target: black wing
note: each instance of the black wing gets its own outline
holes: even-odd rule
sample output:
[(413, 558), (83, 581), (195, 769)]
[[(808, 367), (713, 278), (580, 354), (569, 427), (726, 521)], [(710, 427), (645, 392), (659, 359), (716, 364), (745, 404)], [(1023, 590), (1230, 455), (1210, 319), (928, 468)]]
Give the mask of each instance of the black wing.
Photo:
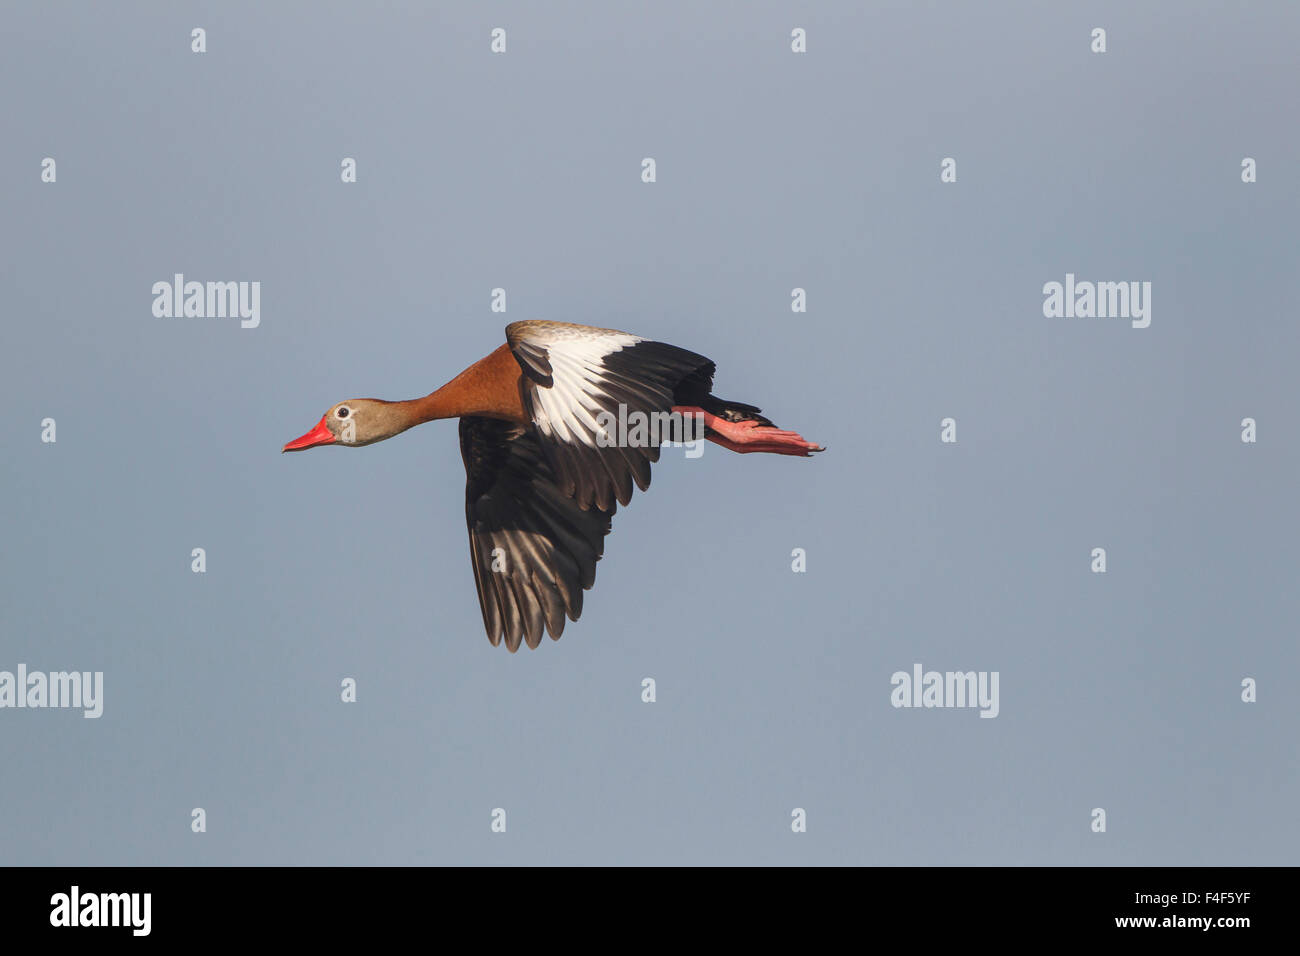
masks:
[(603, 554), (604, 538), (610, 531), (614, 505), (606, 511), (586, 510), (561, 489), (532, 427), (481, 417), (461, 417), (459, 429), (462, 454), (467, 474), (466, 513), (474, 574), (487, 635), (494, 647), (504, 637), (508, 650), (516, 652), (522, 639), (532, 649), (539, 645), (545, 628), (556, 641), (561, 637), (566, 617), (576, 621), (582, 612), (583, 592), (594, 584), (596, 564)]
[(609, 440), (608, 430), (600, 424), (603, 413), (617, 420), (621, 411), (632, 421), (669, 413), (684, 382), (691, 394), (708, 395), (715, 364), (702, 355), (664, 343), (645, 340), (628, 333), (560, 322), (522, 321), (507, 326), (507, 341), (523, 372), (525, 405), (536, 427), (539, 442), (562, 490), (583, 507), (612, 512), (616, 502), (626, 505), (631, 499), (633, 481), (643, 492), (650, 485), (651, 463), (658, 461), (661, 434), (652, 433), (644, 444), (621, 446)]

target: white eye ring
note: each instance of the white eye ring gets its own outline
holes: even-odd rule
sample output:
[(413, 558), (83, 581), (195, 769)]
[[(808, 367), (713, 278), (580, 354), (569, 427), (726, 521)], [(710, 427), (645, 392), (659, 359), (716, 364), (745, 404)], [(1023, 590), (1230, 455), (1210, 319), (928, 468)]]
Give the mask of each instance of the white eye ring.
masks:
[(336, 411), (336, 417), (340, 419), (346, 419), (351, 413), (351, 409), (347, 406), (340, 406)]

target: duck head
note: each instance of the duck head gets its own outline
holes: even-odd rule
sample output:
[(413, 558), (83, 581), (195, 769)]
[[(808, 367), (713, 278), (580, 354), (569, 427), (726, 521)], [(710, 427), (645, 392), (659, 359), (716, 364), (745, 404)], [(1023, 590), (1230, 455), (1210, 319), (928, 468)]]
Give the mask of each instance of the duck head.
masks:
[(413, 422), (407, 421), (397, 408), (399, 404), (375, 399), (354, 399), (339, 403), (328, 410), (312, 430), (283, 446), (282, 452), (303, 450), (324, 445), (339, 445), (351, 447), (360, 447), (384, 440), (409, 428)]

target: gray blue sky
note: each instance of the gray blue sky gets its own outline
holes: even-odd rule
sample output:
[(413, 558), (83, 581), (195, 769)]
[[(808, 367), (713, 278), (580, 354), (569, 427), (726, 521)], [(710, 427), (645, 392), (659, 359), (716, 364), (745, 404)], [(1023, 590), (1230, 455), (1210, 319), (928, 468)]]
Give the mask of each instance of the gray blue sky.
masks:
[[(1276, 864), (1297, 862), (1296, 440), (1295, 307), (1300, 9), (1293, 4), (659, 3), (8, 5), (0, 35), (0, 89), (8, 90), (0, 164), (0, 278), (4, 288), (0, 669), (104, 671), (104, 714), (0, 708), (0, 861), (23, 864), (819, 863), (824, 864)], [(455, 423), (433, 423), (366, 449), (278, 454), (339, 399), (423, 395), (500, 344), (505, 323), (530, 317), (614, 327), (702, 352), (718, 362), (717, 390), (830, 447), (817, 459), (666, 452), (649, 491), (619, 512), (582, 619), (536, 652), (494, 650), (484, 638), (469, 564)], [(1000, 714), (890, 707), (891, 674), (925, 668), (1000, 672)], [(154, 318), (150, 287), (178, 272), (197, 280), (261, 282), (261, 321)], [(1043, 317), (1042, 284), (1079, 279), (1152, 282), (1152, 323)], [(358, 160), (358, 183), (340, 183), (342, 158)], [(957, 183), (939, 183), (942, 158), (957, 159)], [(790, 312), (791, 288), (807, 289), (807, 314)], [(1092, 548), (1107, 548), (1107, 573), (1089, 572)], [(792, 28), (807, 29), (808, 53), (790, 53)], [(957, 444), (938, 441), (942, 418), (957, 420)], [(1258, 443), (1240, 442), (1242, 418), (1258, 420)], [(1258, 161), (1258, 183), (1241, 183), (1242, 157)], [(1242, 678), (1258, 679), (1258, 702), (1240, 701)], [(357, 703), (339, 701), (342, 678), (357, 679)], [(508, 30), (505, 55), (488, 52), (496, 26)], [(207, 30), (207, 53), (190, 52), (191, 28)], [(791, 549), (807, 549), (807, 573), (791, 573)], [(1107, 54), (1088, 50), (1096, 26), (1107, 29)], [(57, 183), (40, 182), (42, 158), (57, 160)], [(1107, 809), (1107, 833), (1090, 831), (1092, 808)], [(507, 809), (507, 833), (489, 831), (494, 807)], [(507, 289), (507, 314), (489, 311), (495, 287)], [(192, 808), (206, 809), (207, 833), (190, 832)], [(792, 808), (807, 810), (807, 833), (791, 833)], [(639, 180), (645, 156), (657, 159), (657, 183)], [(657, 702), (641, 703), (642, 678), (657, 680)], [(206, 549), (207, 573), (190, 572), (194, 547)]]

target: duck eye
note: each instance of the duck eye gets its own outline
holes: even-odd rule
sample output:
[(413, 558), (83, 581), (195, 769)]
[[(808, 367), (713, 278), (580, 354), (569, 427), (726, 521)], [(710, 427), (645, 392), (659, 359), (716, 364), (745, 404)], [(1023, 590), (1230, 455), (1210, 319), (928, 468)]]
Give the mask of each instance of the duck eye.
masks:
[(345, 406), (337, 409), (336, 414), (339, 419), (347, 418), (350, 413), (350, 409)]

